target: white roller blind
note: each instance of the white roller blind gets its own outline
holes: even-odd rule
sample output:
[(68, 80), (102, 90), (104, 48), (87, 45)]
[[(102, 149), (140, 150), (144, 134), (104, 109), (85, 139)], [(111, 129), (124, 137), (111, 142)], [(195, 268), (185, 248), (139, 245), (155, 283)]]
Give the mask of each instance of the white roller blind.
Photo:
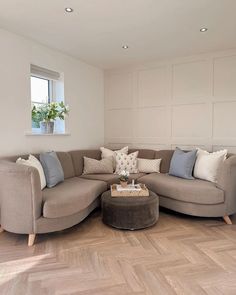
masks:
[(30, 65), (31, 75), (35, 76), (52, 80), (59, 80), (60, 78), (60, 73), (35, 65), (32, 64)]

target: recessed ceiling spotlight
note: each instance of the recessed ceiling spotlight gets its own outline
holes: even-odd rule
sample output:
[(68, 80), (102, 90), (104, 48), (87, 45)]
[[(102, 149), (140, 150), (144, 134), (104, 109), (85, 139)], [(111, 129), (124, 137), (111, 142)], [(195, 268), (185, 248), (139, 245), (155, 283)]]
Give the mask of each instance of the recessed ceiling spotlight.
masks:
[(129, 48), (128, 45), (125, 45), (121, 47), (124, 49), (128, 49)]
[(205, 28), (202, 28), (201, 27), (200, 32), (205, 32), (209, 29)]
[(69, 13), (73, 12), (73, 9), (70, 7), (66, 7), (65, 10), (68, 14)]

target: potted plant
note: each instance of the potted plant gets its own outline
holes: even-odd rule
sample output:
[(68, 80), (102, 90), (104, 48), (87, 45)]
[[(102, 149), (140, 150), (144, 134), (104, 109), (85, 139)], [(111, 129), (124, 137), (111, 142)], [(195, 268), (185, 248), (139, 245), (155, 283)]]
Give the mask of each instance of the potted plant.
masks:
[(36, 127), (40, 127), (41, 131), (41, 133), (48, 134), (53, 133), (54, 131), (54, 124), (55, 120), (59, 118), (59, 119), (64, 120), (66, 115), (69, 113), (69, 108), (62, 101), (60, 102), (52, 102), (47, 104), (39, 105), (35, 105), (34, 103), (32, 110), (32, 121)]
[(119, 177), (120, 183), (122, 187), (126, 187), (127, 186), (130, 173), (128, 171), (124, 170), (120, 172)]

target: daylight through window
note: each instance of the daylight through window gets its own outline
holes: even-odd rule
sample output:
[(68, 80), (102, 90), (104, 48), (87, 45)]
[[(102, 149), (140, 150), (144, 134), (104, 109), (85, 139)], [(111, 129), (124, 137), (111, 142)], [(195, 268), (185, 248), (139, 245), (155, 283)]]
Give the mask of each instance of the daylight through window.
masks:
[[(31, 92), (31, 107), (35, 106), (37, 107), (46, 105), (52, 102), (59, 102), (64, 101), (64, 86), (63, 75), (57, 72), (34, 65), (31, 65), (31, 74), (30, 78)], [(35, 133), (40, 133), (40, 124), (41, 118), (36, 116), (32, 120), (32, 131)], [(55, 132), (60, 133), (66, 132), (65, 131), (64, 121), (55, 121)]]

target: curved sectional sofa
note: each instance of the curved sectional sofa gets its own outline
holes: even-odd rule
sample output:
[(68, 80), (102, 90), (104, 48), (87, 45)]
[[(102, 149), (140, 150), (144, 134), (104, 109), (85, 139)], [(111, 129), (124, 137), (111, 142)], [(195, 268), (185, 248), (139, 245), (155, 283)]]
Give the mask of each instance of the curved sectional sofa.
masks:
[[(112, 174), (97, 174), (83, 175), (83, 156), (97, 159), (101, 159), (101, 152), (97, 150), (77, 150), (66, 152), (56, 152), (64, 171), (65, 181), (52, 188), (46, 188), (41, 191), (38, 171), (32, 167), (15, 164), (16, 160), (19, 156), (5, 158), (0, 160), (0, 223), (2, 229), (10, 232), (29, 235), (28, 245), (33, 245), (36, 234), (58, 231), (68, 228), (82, 221), (93, 210), (100, 205), (100, 195), (109, 188), (111, 184), (118, 183), (118, 175)], [(160, 173), (144, 174), (146, 173), (131, 174), (130, 178), (146, 184), (148, 188), (158, 194), (160, 198), (160, 205), (175, 211), (191, 215), (209, 217), (223, 217), (227, 223), (230, 223), (229, 215), (236, 213), (236, 155), (228, 155), (220, 171), (217, 184), (198, 179), (188, 180), (167, 175), (169, 168), (173, 150), (162, 150), (158, 151), (145, 149), (131, 149), (128, 153), (139, 150), (139, 158), (153, 159), (162, 158)]]

